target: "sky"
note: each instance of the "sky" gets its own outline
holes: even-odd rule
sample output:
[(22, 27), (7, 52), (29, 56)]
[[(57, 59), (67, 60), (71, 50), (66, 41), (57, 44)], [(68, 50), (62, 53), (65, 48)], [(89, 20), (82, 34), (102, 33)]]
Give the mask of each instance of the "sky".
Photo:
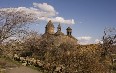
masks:
[(37, 19), (39, 19), (39, 23), (36, 23), (30, 26), (30, 29), (35, 30), (40, 33), (44, 33), (45, 31), (45, 27), (48, 21), (48, 20), (52, 20), (54, 24), (55, 28), (55, 31), (57, 31), (57, 27), (59, 23), (59, 21), (62, 27), (62, 33), (63, 31), (66, 35), (66, 28), (70, 26), (72, 29), (72, 35), (78, 39), (79, 41), (79, 43), (84, 44), (97, 43), (102, 38), (104, 29), (107, 27), (116, 27), (116, 0), (0, 0), (0, 9), (3, 8), (17, 8), (24, 9), (28, 11), (29, 8), (32, 11), (36, 11), (36, 13), (41, 14), (37, 17), (41, 17)]

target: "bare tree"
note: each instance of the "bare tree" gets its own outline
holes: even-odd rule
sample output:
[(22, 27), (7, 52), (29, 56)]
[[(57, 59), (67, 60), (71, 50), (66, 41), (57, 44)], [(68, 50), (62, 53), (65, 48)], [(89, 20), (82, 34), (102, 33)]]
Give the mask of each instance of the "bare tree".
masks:
[(102, 44), (103, 50), (103, 54), (106, 55), (110, 54), (110, 50), (114, 44), (115, 46), (116, 44), (116, 29), (114, 28), (106, 28), (104, 31), (104, 35), (102, 41), (103, 39), (103, 46)]
[(113, 64), (113, 59), (111, 49), (112, 49), (115, 44), (116, 46), (116, 29), (114, 28), (106, 28), (104, 31), (104, 35), (102, 40), (103, 42), (102, 47), (102, 51), (101, 55), (102, 63), (106, 61), (107, 60), (110, 62), (105, 65), (107, 65), (109, 69), (109, 73), (111, 73), (112, 69), (112, 67), (111, 67)]
[(41, 40), (43, 40), (41, 38), (41, 34), (36, 33), (38, 32), (32, 31), (27, 34), (29, 35), (27, 35), (22, 39), (20, 40), (23, 41), (22, 44), (23, 48), (22, 52), (24, 52), (21, 54), (25, 54), (26, 57), (26, 53), (30, 53), (29, 52), (34, 56), (36, 54), (38, 54), (38, 52)]
[(27, 12), (26, 10), (19, 10), (16, 8), (3, 8), (1, 9), (0, 10), (0, 43), (1, 43), (6, 39), (15, 35), (18, 33), (19, 34), (20, 33), (24, 33), (25, 31), (21, 28), (27, 24), (31, 23), (36, 21), (37, 19), (35, 14), (31, 12)]

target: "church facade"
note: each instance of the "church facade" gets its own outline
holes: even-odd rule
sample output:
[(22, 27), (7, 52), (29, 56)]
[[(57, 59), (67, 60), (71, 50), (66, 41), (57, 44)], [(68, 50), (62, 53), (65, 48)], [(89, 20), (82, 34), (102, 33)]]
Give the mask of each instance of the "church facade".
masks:
[(45, 28), (45, 33), (41, 36), (44, 38), (50, 39), (50, 41), (52, 41), (54, 45), (58, 46), (62, 43), (70, 43), (76, 45), (77, 45), (77, 41), (79, 41), (74, 37), (72, 35), (72, 30), (69, 26), (66, 30), (67, 34), (65, 35), (61, 30), (61, 25), (59, 24), (57, 28), (57, 32), (54, 32), (54, 28), (55, 28), (51, 20), (47, 23), (47, 24)]

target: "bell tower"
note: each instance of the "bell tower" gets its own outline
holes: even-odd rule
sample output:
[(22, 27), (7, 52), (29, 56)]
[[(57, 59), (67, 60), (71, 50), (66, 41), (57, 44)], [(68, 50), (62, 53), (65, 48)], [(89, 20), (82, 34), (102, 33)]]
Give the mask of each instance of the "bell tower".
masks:
[(72, 35), (72, 30), (69, 26), (66, 30), (67, 30), (67, 35)]
[(60, 22), (57, 28), (57, 31), (61, 31), (61, 29)]
[(47, 24), (45, 28), (45, 33), (54, 34), (54, 26), (51, 20), (47, 23)]

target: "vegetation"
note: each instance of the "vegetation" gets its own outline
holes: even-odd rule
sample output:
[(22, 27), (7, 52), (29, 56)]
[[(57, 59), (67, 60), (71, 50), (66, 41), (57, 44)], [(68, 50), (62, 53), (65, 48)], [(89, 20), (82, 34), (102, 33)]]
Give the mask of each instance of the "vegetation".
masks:
[(4, 41), (9, 38), (20, 34), (21, 33), (26, 33), (26, 29), (25, 31), (23, 26), (25, 26), (25, 25), (36, 21), (38, 19), (36, 19), (34, 14), (32, 13), (27, 12), (23, 10), (19, 10), (15, 8), (10, 8), (4, 9), (5, 8), (1, 9), (0, 10), (0, 44)]
[[(8, 9), (9, 12), (8, 13), (3, 10), (0, 10), (0, 51), (0, 55), (4, 57), (3, 59), (1, 56), (0, 61), (0, 68), (6, 68), (7, 62), (9, 61), (13, 63), (14, 54), (17, 55), (15, 58), (19, 60), (21, 63), (21, 59), (26, 63), (25, 66), (26, 66), (28, 62), (29, 61), (24, 59), (27, 58), (28, 58), (36, 62), (30, 62), (35, 64), (30, 64), (34, 66), (35, 66), (44, 72), (51, 73), (55, 72), (64, 73), (111, 73), (112, 70), (116, 71), (116, 64), (112, 61), (113, 59), (112, 54), (110, 50), (110, 48), (114, 47), (116, 44), (116, 36), (115, 31), (116, 31), (113, 27), (113, 29), (104, 30), (103, 43), (87, 45), (75, 45), (67, 42), (63, 42), (58, 46), (54, 45), (54, 44), (52, 40), (54, 40), (54, 38), (44, 38), (39, 34), (36, 32), (31, 32), (22, 38), (14, 40), (10, 40), (4, 43), (4, 41), (14, 35), (19, 34), (19, 32), (24, 32), (21, 28), (23, 25), (29, 22), (30, 23), (34, 21), (33, 18), (33, 14), (31, 14), (27, 15), (26, 13), (22, 11), (20, 12), (16, 12), (12, 9), (10, 10)], [(37, 66), (37, 61), (38, 60), (40, 61), (42, 65), (40, 67), (39, 63)], [(112, 33), (114, 30), (114, 33), (113, 34), (109, 34), (107, 33)], [(67, 41), (69, 41), (68, 38)], [(5, 19), (5, 23), (4, 21)]]
[(16, 66), (20, 66), (20, 64), (18, 62), (14, 61), (8, 57), (2, 56), (0, 56), (0, 73), (5, 73), (6, 71), (6, 69), (18, 67)]
[[(100, 73), (105, 73), (110, 72), (112, 68), (115, 69), (115, 63), (114, 65), (110, 64), (112, 63), (111, 59), (109, 55), (102, 56), (104, 51), (102, 50), (105, 49), (101, 46), (104, 44), (98, 44), (84, 45), (80, 45), (74, 46), (73, 44), (69, 43), (63, 43), (59, 45), (61, 46), (56, 46), (52, 43), (53, 42), (48, 40), (50, 39), (44, 39), (40, 37), (42, 36), (34, 32), (31, 32), (29, 35), (22, 40), (24, 42), (16, 41), (12, 43), (6, 43), (11, 45), (9, 47), (6, 46), (9, 46), (5, 44), (4, 47), (5, 48), (13, 50), (11, 54), (16, 53), (18, 53), (20, 57), (21, 56), (25, 57), (27, 56), (31, 58), (34, 58), (39, 60), (44, 64), (42, 68), (40, 67), (37, 69), (43, 70), (45, 72), (49, 73), (57, 71), (59, 72), (68, 73)], [(18, 48), (18, 52), (17, 50)], [(10, 47), (11, 46), (11, 49)]]

